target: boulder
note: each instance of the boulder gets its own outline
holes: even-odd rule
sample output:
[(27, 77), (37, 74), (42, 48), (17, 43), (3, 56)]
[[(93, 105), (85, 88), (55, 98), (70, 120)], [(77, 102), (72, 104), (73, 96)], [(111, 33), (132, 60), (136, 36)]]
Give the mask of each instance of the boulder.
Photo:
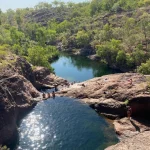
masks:
[(35, 77), (36, 83), (36, 87), (37, 89), (46, 88), (54, 88), (56, 86), (63, 85), (67, 85), (68, 83), (68, 81), (62, 78), (57, 76), (49, 71), (49, 69), (44, 67), (36, 67), (33, 72), (33, 73)]

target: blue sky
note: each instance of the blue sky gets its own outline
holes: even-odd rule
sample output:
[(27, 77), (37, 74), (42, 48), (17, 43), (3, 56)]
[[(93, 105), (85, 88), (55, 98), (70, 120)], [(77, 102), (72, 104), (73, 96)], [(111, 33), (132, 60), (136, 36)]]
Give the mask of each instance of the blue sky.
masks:
[[(40, 2), (48, 2), (50, 3), (54, 0), (0, 0), (0, 9), (3, 11), (5, 11), (10, 8), (13, 9), (20, 8), (33, 7)], [(75, 2), (79, 2), (88, 1), (86, 0), (62, 0), (60, 1), (67, 2), (71, 2), (69, 1)]]

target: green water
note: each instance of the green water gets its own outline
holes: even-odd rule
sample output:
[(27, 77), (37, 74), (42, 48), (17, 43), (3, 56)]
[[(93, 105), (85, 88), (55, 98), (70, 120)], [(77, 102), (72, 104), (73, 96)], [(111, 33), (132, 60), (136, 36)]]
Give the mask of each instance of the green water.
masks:
[(118, 71), (111, 69), (104, 64), (101, 63), (96, 61), (93, 61), (85, 57), (81, 56), (74, 56), (66, 54), (61, 54), (58, 60), (54, 61), (51, 65), (55, 70), (56, 75), (57, 75), (66, 79), (72, 82), (73, 81), (84, 81), (90, 79), (94, 77), (100, 77), (100, 76), (114, 73), (118, 72)]

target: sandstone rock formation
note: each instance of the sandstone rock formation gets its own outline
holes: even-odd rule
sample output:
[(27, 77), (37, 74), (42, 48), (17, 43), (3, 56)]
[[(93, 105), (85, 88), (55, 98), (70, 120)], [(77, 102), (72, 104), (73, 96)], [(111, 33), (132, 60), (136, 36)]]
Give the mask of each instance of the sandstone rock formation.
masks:
[[(51, 74), (49, 70), (43, 67), (37, 67), (33, 72), (32, 68), (31, 64), (30, 64), (24, 59), (20, 57), (18, 57), (14, 55), (10, 55), (5, 58), (6, 64), (8, 64), (4, 66), (0, 66), (0, 145), (3, 144), (10, 144), (16, 140), (17, 132), (17, 123), (20, 118), (25, 114), (40, 100), (42, 100), (42, 94), (36, 89), (39, 89), (43, 87), (54, 87), (55, 83), (57, 85), (62, 84), (67, 82), (67, 81), (54, 75), (55, 74)], [(11, 58), (11, 62), (10, 64), (10, 60)]]
[(119, 135), (121, 140), (123, 140), (127, 138), (132, 137), (140, 133), (145, 131), (150, 130), (150, 122), (144, 118), (131, 117), (133, 118), (130, 121), (129, 119), (125, 117), (126, 118), (118, 119), (120, 120), (115, 120), (113, 124), (114, 124), (114, 127), (117, 134)]
[[(13, 63), (9, 64), (1, 69), (0, 78), (0, 144), (8, 144), (12, 143), (17, 135), (17, 126), (16, 124), (19, 118), (27, 111), (36, 103), (33, 99), (40, 96), (40, 92), (37, 91), (30, 81), (35, 82), (31, 72), (31, 68), (30, 66), (25, 60), (15, 56), (13, 57), (12, 55), (11, 59), (14, 59)], [(9, 57), (5, 58), (9, 60)]]
[[(118, 117), (122, 117), (126, 115), (126, 108), (125, 101), (129, 99), (129, 104), (137, 98), (140, 102), (142, 99), (138, 98), (144, 96), (150, 97), (149, 88), (146, 78), (146, 77), (140, 74), (132, 73), (126, 73), (122, 74), (118, 74), (108, 75), (92, 79), (81, 83), (77, 83), (73, 85), (70, 86), (70, 87), (60, 91), (58, 93), (59, 96), (66, 96), (75, 98), (79, 99), (83, 102), (87, 103), (93, 108), (102, 113), (106, 115), (114, 118)], [(133, 109), (133, 114), (136, 113), (136, 107), (134, 111)], [(130, 83), (129, 79), (131, 79), (132, 77), (132, 83)]]
[(36, 81), (36, 87), (37, 89), (46, 88), (54, 88), (56, 86), (68, 84), (68, 81), (60, 77), (59, 77), (52, 73), (50, 73), (49, 69), (42, 67), (36, 67), (33, 71), (34, 76)]
[(126, 139), (123, 141), (113, 146), (111, 146), (105, 149), (106, 150), (149, 150), (150, 148), (150, 141), (149, 143), (150, 139), (150, 131), (146, 131), (144, 132), (139, 134), (134, 136), (134, 137)]

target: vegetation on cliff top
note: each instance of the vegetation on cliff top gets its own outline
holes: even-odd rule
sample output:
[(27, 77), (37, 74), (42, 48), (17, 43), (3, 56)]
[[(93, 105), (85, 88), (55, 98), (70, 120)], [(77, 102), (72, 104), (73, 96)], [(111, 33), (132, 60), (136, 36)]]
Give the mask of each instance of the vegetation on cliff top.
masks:
[(70, 2), (64, 3), (56, 0), (50, 4), (43, 2), (40, 3), (33, 8), (17, 9), (16, 11), (9, 9), (6, 13), (0, 12), (0, 45), (6, 44), (10, 45), (13, 52), (19, 55), (24, 56), (32, 63), (35, 65), (40, 65), (49, 67), (49, 60), (58, 54), (56, 46), (60, 49), (67, 50), (73, 49), (78, 50), (82, 53), (91, 54), (96, 54), (100, 56), (101, 60), (115, 68), (119, 68), (124, 71), (136, 69), (138, 71), (146, 74), (150, 73), (149, 65), (150, 51), (150, 15), (149, 8), (150, 0), (133, 0), (135, 1), (127, 0), (92, 0), (91, 2), (75, 3)]
[(16, 56), (10, 52), (10, 46), (8, 45), (0, 45), (0, 70), (1, 70), (6, 67), (6, 66), (11, 65), (16, 61)]

